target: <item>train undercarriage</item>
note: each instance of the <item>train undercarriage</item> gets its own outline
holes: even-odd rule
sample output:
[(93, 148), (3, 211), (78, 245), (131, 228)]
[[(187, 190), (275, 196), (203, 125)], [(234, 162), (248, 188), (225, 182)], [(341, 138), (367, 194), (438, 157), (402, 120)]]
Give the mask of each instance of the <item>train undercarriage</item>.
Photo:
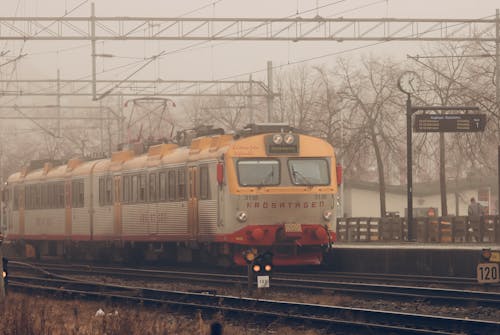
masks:
[(328, 250), (329, 246), (306, 246), (302, 247), (295, 244), (285, 244), (270, 246), (245, 246), (226, 243), (169, 242), (109, 241), (78, 241), (60, 240), (56, 241), (42, 240), (17, 240), (5, 243), (6, 252), (12, 256), (33, 259), (56, 259), (72, 261), (87, 261), (109, 263), (141, 264), (145, 263), (158, 264), (193, 263), (200, 263), (226, 267), (246, 265), (243, 255), (244, 251), (253, 248), (262, 253), (270, 251), (273, 255), (273, 263), (278, 266), (311, 265), (321, 265), (324, 255)]

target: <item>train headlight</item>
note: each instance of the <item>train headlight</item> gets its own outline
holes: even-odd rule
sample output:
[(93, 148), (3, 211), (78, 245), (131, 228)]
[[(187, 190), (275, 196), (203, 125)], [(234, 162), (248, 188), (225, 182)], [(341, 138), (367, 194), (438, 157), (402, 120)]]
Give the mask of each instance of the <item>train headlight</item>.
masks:
[(274, 144), (278, 145), (282, 144), (283, 140), (283, 136), (280, 134), (275, 134), (272, 139)]
[(327, 210), (323, 212), (323, 219), (326, 221), (330, 221), (332, 219), (333, 213), (332, 211), (328, 210)]
[(237, 220), (242, 223), (246, 222), (248, 218), (248, 214), (244, 211), (239, 211), (236, 216)]
[(7, 276), (7, 272), (6, 271), (2, 271), (2, 277), (4, 280)]
[(295, 136), (291, 134), (287, 134), (284, 136), (284, 140), (285, 144), (290, 145), (294, 143), (295, 141)]

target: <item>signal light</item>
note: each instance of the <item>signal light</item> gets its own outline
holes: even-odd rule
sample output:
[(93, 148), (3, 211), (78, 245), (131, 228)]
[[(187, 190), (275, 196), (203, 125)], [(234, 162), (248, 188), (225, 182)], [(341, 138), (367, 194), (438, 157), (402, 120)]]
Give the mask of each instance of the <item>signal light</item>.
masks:
[(273, 268), (272, 260), (273, 256), (272, 252), (267, 252), (263, 254), (258, 256), (257, 256), (253, 262), (252, 269), (253, 272), (258, 275), (268, 275), (272, 272)]
[(3, 266), (2, 273), (2, 278), (4, 282), (4, 288), (6, 288), (8, 283), (8, 261), (6, 258), (2, 257), (2, 262)]
[(482, 256), (485, 260), (489, 260), (491, 258), (492, 254), (492, 253), (491, 249), (482, 249), (481, 256), (482, 254)]
[(243, 252), (243, 257), (247, 264), (251, 264), (253, 263), (255, 259), (257, 254), (257, 250), (254, 248), (247, 250)]

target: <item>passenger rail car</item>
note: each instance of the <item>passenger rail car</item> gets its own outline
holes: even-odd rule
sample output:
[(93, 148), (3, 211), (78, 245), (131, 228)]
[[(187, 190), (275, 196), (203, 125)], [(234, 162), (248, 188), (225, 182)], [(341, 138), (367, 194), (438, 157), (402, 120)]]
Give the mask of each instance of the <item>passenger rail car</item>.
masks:
[(218, 133), (195, 137), (184, 145), (168, 143), (151, 146), (143, 153), (128, 149), (113, 153), (111, 158), (86, 161), (72, 158), (65, 164), (46, 162), (38, 168), (27, 168), (9, 177), (4, 192), (5, 209), (4, 213), (7, 225), (6, 239), (23, 253), (31, 257), (50, 256), (93, 259), (126, 259), (192, 261), (198, 257), (224, 264), (245, 264), (242, 254), (251, 247), (261, 252), (272, 251), (275, 265), (296, 265), (321, 264), (324, 253), (335, 240), (335, 218), (337, 184), (336, 165), (333, 147), (322, 139), (298, 133), (288, 126), (272, 124), (268, 125), (251, 125), (237, 135)]

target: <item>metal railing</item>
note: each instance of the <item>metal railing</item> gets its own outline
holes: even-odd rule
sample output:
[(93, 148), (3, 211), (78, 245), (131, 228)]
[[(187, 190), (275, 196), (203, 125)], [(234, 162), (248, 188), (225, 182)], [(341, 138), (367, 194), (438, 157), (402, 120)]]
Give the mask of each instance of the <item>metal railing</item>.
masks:
[[(498, 215), (487, 215), (479, 217), (458, 216), (436, 217), (418, 217), (414, 218), (414, 223), (416, 224), (417, 242), (428, 243), (473, 243), (477, 242), (486, 243), (500, 243), (500, 220)], [(337, 241), (342, 242), (389, 242), (408, 241), (408, 228), (406, 218), (400, 217), (360, 217), (356, 218), (339, 218), (337, 221)]]

